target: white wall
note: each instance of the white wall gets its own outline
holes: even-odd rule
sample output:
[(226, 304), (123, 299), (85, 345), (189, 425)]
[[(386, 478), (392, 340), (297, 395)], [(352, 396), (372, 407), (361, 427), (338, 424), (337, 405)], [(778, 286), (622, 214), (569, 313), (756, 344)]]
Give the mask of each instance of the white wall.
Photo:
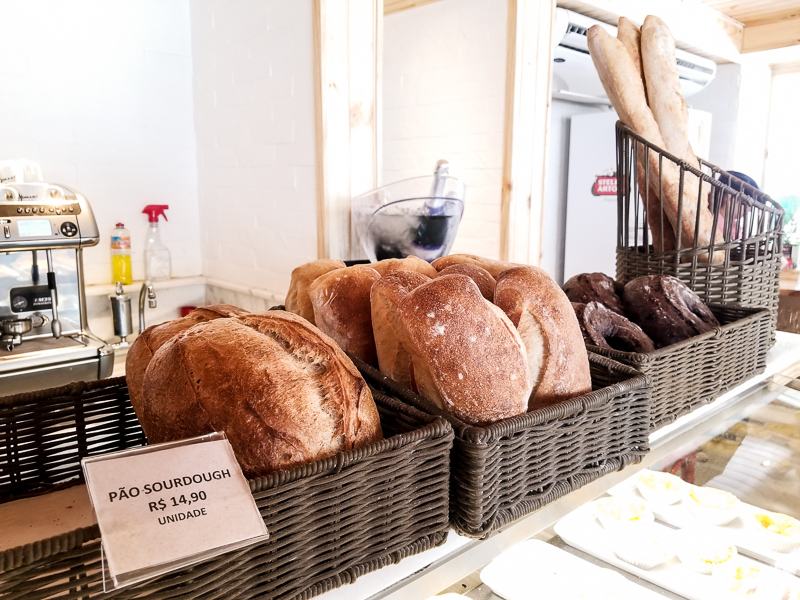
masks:
[(317, 257), (317, 249), (312, 8), (312, 0), (199, 0), (191, 2), (191, 17), (200, 220), (203, 254), (203, 273), (208, 277), (281, 293), (288, 289), (291, 269)]
[(174, 276), (199, 275), (201, 267), (196, 188), (196, 169), (191, 80), (192, 74), (188, 0), (85, 0), (66, 2), (59, 0), (7, 0), (2, 3), (0, 69), (0, 159), (26, 158), (41, 163), (45, 180), (68, 185), (86, 196), (93, 207), (101, 234), (100, 244), (84, 252), (87, 283), (111, 283), (108, 243), (115, 222), (125, 222), (132, 234), (134, 279), (144, 278), (142, 252), (148, 218), (140, 212), (146, 204), (169, 204), (168, 223), (162, 224), (162, 235), (172, 254)]
[(384, 21), (383, 94), (383, 184), (414, 176), (432, 174), (438, 159), (450, 161), (450, 172), (464, 181), (466, 186), (465, 211), (452, 252), (465, 252), (499, 258), (500, 210), (502, 180), (507, 23), (507, 2), (494, 0), (443, 0), (391, 14)]

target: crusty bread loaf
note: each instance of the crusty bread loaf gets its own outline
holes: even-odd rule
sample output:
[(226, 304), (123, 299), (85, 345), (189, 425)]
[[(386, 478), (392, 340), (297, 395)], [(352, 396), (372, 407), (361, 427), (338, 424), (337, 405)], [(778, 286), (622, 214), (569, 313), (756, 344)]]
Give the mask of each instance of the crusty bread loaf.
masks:
[[(595, 25), (588, 29), (587, 37), (590, 53), (604, 88), (621, 120), (649, 142), (660, 148), (665, 148), (665, 143), (660, 129), (647, 102), (637, 69), (630, 55), (621, 42), (606, 32), (602, 27)], [(661, 161), (655, 152), (647, 150), (642, 162), (647, 164), (650, 173), (660, 182), (664, 211), (676, 232), (680, 232), (681, 248), (710, 245), (713, 220), (705, 201), (698, 204), (698, 187), (685, 180), (681, 197), (681, 174), (677, 165), (668, 160)], [(657, 79), (648, 78), (648, 91), (659, 84)], [(724, 253), (717, 250), (711, 260), (717, 261), (724, 259)], [(644, 69), (647, 74), (647, 56), (643, 53)], [(708, 254), (699, 257), (709, 261)]]
[(381, 277), (371, 288), (371, 306), (372, 324), (376, 346), (379, 369), (385, 375), (414, 390), (414, 384), (411, 378), (411, 359), (402, 342), (403, 327), (399, 312), (398, 305), (408, 292), (431, 280), (431, 278), (416, 272), (406, 271), (398, 271)]
[(143, 414), (140, 420), (150, 443), (186, 438), (214, 431), (225, 431), (246, 476), (255, 477), (277, 469), (289, 468), (378, 440), (381, 436), (379, 417), (370, 390), (350, 360), (333, 341), (304, 319), (282, 310), (204, 322), (171, 339), (154, 354), (144, 378)]
[(131, 403), (137, 415), (141, 417), (141, 406), (142, 388), (145, 372), (154, 353), (165, 343), (175, 336), (181, 334), (196, 324), (220, 318), (230, 317), (247, 314), (245, 310), (231, 305), (219, 304), (199, 307), (184, 317), (148, 327), (135, 339), (126, 356), (126, 381), (129, 392)]
[(481, 292), (482, 296), (489, 301), (493, 303), (496, 282), (494, 277), (484, 268), (476, 264), (468, 263), (463, 263), (459, 264), (454, 264), (444, 268), (438, 272), (439, 275), (456, 274), (461, 274), (470, 277), (476, 284)]
[(335, 269), (343, 268), (347, 265), (343, 261), (334, 259), (319, 259), (299, 266), (292, 271), (290, 284), (285, 301), (286, 311), (299, 315), (315, 325), (313, 306), (309, 297), (309, 287), (316, 278)]
[(638, 73), (639, 77), (643, 85), (645, 85), (640, 46), (641, 33), (639, 28), (627, 17), (620, 16), (618, 20), (617, 31), (617, 37), (628, 52)]
[(547, 406), (591, 391), (591, 380), (587, 352), (579, 325), (570, 301), (558, 285), (544, 270), (530, 266), (507, 270), (498, 277), (495, 296), (495, 301), (518, 329), (526, 348), (530, 373), (533, 380), (533, 390), (530, 400), (530, 409)]
[(379, 273), (367, 265), (358, 265), (334, 270), (322, 275), (313, 281), (309, 288), (309, 296), (313, 306), (315, 322), (322, 332), (334, 339), (344, 351), (353, 355), (373, 366), (377, 366), (377, 356), (371, 318), (370, 293), (372, 286), (380, 277)]
[(431, 278), (435, 277), (437, 273), (436, 269), (428, 262), (416, 256), (412, 255), (402, 259), (395, 258), (385, 259), (368, 265), (376, 270), (382, 276), (399, 271), (405, 271), (416, 272)]
[(520, 264), (497, 260), (475, 255), (467, 254), (451, 254), (435, 259), (431, 264), (438, 272), (449, 266), (456, 264), (474, 264), (484, 268), (496, 279), (500, 273), (507, 269), (520, 266)]
[(461, 420), (474, 425), (489, 423), (526, 412), (531, 389), (524, 347), (518, 333), (502, 311), (482, 297), (477, 286), (469, 277), (462, 275), (448, 275), (433, 279), (411, 291), (400, 301), (399, 308), (405, 332), (404, 343), (411, 356), (414, 380), (420, 393)]

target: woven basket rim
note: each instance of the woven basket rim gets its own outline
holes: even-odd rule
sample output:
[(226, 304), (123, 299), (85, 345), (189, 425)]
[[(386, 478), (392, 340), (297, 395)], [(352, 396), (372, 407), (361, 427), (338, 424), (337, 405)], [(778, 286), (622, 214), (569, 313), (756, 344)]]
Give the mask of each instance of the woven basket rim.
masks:
[[(619, 119), (616, 124), (616, 128), (626, 136), (634, 138), (640, 143), (657, 152), (687, 171), (713, 186), (723, 188), (730, 193), (743, 196), (743, 200), (751, 207), (755, 207), (762, 203), (749, 195), (726, 184), (720, 182), (689, 163), (670, 153), (666, 150), (647, 140), (637, 133)], [(771, 205), (770, 209), (782, 216), (786, 214), (782, 206), (761, 190), (757, 190), (763, 200), (763, 204)], [(702, 163), (730, 176), (735, 177), (726, 171), (707, 161), (700, 159)]]
[(735, 312), (744, 313), (742, 317), (703, 333), (655, 350), (648, 353), (628, 352), (605, 348), (590, 344), (586, 344), (587, 350), (617, 360), (621, 359), (636, 364), (645, 364), (659, 359), (664, 356), (679, 352), (684, 348), (695, 345), (708, 339), (718, 338), (730, 329), (738, 328), (748, 323), (761, 319), (764, 314), (770, 315), (769, 308), (747, 306), (740, 303), (725, 303), (711, 302), (706, 304), (712, 311), (731, 310)]
[(359, 369), (368, 374), (372, 378), (385, 384), (390, 391), (401, 398), (409, 398), (409, 401), (424, 407), (426, 411), (443, 417), (449, 421), (453, 427), (455, 435), (464, 440), (479, 445), (489, 444), (494, 440), (552, 421), (572, 417), (600, 404), (604, 404), (613, 398), (631, 391), (644, 388), (650, 385), (650, 378), (634, 368), (602, 355), (588, 352), (589, 361), (608, 367), (628, 376), (624, 380), (559, 403), (531, 411), (482, 426), (470, 425), (448, 412), (436, 406), (429, 400), (402, 386), (373, 367), (354, 357), (354, 361)]
[[(247, 480), (252, 494), (256, 497), (261, 492), (305, 478), (327, 473), (336, 474), (366, 458), (386, 453), (424, 439), (448, 438), (452, 441), (454, 434), (452, 425), (442, 416), (432, 415), (392, 397), (385, 392), (373, 388), (372, 391), (378, 402), (388, 405), (392, 410), (403, 412), (407, 415), (427, 423), (423, 426), (366, 445), (360, 448), (343, 451), (327, 458), (321, 459), (290, 469), (279, 470), (264, 476)], [(0, 572), (10, 570), (75, 549), (83, 544), (100, 538), (99, 526), (95, 524), (16, 547), (0, 551)], [(50, 397), (47, 392), (59, 392), (55, 397), (64, 396), (71, 390), (76, 392), (117, 385), (125, 382), (125, 376), (89, 382), (78, 382), (52, 389), (20, 394), (10, 397), (17, 400), (11, 406), (28, 402), (32, 399), (41, 399)], [(78, 477), (60, 485), (58, 489), (68, 488), (83, 483)], [(26, 497), (44, 494), (54, 490), (48, 489), (38, 494), (30, 493)], [(7, 502), (22, 499), (17, 497)], [(6, 503), (0, 499), (0, 504)]]

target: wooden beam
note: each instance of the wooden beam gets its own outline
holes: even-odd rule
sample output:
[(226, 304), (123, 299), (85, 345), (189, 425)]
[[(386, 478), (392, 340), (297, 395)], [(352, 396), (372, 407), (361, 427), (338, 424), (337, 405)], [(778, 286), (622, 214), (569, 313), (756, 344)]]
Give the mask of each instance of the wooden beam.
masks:
[(509, 0), (508, 29), (505, 140), (501, 205), (500, 259), (536, 265), (541, 263), (542, 221), (544, 199), (550, 101), (552, 54), (552, 28), (556, 5), (555, 0)]
[(792, 15), (769, 23), (749, 23), (745, 25), (742, 49), (742, 53), (746, 53), (795, 46), (800, 44), (800, 12), (795, 11)]
[(380, 144), (380, 73), (382, 38), (383, 0), (314, 0), (315, 79), (318, 215), (318, 256), (347, 260), (360, 255), (351, 218), (351, 197), (375, 188), (378, 183)]

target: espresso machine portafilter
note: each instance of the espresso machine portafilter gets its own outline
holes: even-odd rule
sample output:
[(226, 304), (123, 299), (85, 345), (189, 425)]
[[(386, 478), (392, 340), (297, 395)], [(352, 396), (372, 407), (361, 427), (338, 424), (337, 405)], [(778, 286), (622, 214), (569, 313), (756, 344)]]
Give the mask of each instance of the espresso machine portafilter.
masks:
[[(113, 349), (91, 333), (88, 326), (83, 265), (83, 248), (99, 243), (99, 234), (92, 210), (85, 197), (64, 186), (40, 182), (0, 183), (0, 348), (0, 396), (61, 385), (72, 381), (97, 379), (109, 376), (113, 369)], [(43, 279), (39, 270), (43, 261), (47, 269)]]

